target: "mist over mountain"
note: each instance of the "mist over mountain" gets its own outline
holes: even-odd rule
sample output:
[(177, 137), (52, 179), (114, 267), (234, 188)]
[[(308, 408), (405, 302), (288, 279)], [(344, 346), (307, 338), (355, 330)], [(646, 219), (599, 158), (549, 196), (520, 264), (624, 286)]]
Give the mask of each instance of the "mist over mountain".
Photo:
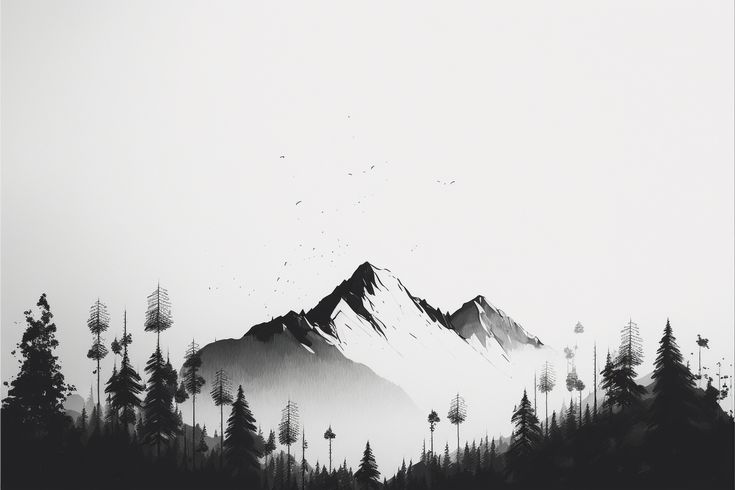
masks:
[[(467, 302), (451, 314), (413, 295), (389, 270), (376, 267), (366, 262), (308, 312), (291, 312), (252, 327), (239, 339), (218, 340), (201, 348), (202, 374), (206, 381), (203, 391), (211, 389), (209, 383), (218, 369), (224, 369), (231, 375), (233, 388), (242, 384), (257, 420), (265, 433), (278, 425), (281, 409), (289, 399), (298, 403), (308, 439), (319, 438), (330, 424), (337, 433), (335, 447), (337, 458), (354, 462), (366, 440), (370, 440), (383, 464), (397, 466), (403, 458), (415, 458), (426, 435), (425, 418), (429, 410), (435, 409), (444, 417), (451, 396), (459, 392), (468, 401), (469, 418), (461, 428), (468, 438), (484, 436), (489, 427), (504, 428), (508, 425), (508, 414), (522, 389), (524, 367), (536, 365), (547, 350), (542, 342), (480, 296)], [(196, 412), (210, 426), (219, 418), (219, 412), (207, 397), (201, 397)], [(457, 440), (453, 428), (444, 420), (435, 434), (436, 445)], [(312, 441), (309, 451), (314, 451), (322, 462), (326, 460), (326, 443)], [(185, 421), (190, 417), (191, 403), (182, 405)], [(403, 434), (399, 441), (394, 437), (398, 430)]]

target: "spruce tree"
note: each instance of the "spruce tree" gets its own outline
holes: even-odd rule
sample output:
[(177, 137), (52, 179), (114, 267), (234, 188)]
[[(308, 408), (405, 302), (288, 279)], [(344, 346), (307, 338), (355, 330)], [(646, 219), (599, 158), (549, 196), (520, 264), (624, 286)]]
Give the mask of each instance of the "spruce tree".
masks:
[(557, 421), (556, 411), (553, 411), (550, 426), (550, 430), (549, 437), (552, 442), (557, 443), (561, 440), (562, 436), (562, 432), (560, 427)]
[(576, 407), (572, 398), (566, 415), (565, 426), (565, 430), (567, 437), (571, 437), (571, 436), (575, 431), (577, 427)]
[(166, 444), (175, 436), (178, 426), (177, 417), (173, 410), (173, 402), (171, 393), (167, 386), (165, 362), (159, 346), (146, 363), (145, 372), (149, 374), (146, 396), (143, 403), (144, 419), (144, 442), (156, 446), (156, 454), (160, 459), (161, 443)]
[[(201, 393), (201, 388), (206, 381), (199, 373), (202, 363), (198, 345), (193, 339), (187, 350), (183, 367), (184, 375), (183, 383), (186, 390), (191, 396), (192, 402), (192, 427), (196, 427), (196, 395)], [(192, 468), (196, 470), (196, 451), (192, 451)], [(192, 447), (195, 447), (195, 436), (192, 432)]]
[(434, 455), (434, 448), (433, 439), (434, 433), (436, 426), (436, 424), (440, 422), (440, 418), (435, 410), (431, 410), (428, 416), (428, 421), (430, 429), (430, 452), (433, 459)]
[(613, 383), (615, 387), (616, 401), (622, 410), (638, 402), (645, 389), (636, 383), (635, 379), (637, 375), (635, 368), (642, 363), (642, 343), (637, 324), (631, 321), (623, 327), (621, 334), (621, 343), (613, 375)]
[[(259, 458), (262, 456), (256, 444), (256, 432), (255, 419), (244, 396), (242, 385), (240, 385), (233, 403), (225, 434), (224, 447), (225, 465), (234, 476), (249, 479), (257, 478), (260, 468)], [(280, 459), (277, 467), (281, 464)]]
[(299, 430), (299, 424), (298, 407), (296, 403), (288, 400), (287, 404), (282, 411), (282, 417), (279, 426), (279, 443), (287, 446), (287, 452), (286, 483), (290, 487), (291, 466), (290, 446), (298, 440)]
[(506, 456), (507, 458), (507, 471), (510, 476), (517, 480), (522, 480), (524, 476), (531, 471), (531, 459), (535, 450), (539, 445), (542, 435), (538, 420), (525, 390), (520, 404), (511, 419), (514, 425), (514, 437)]
[(452, 399), (447, 417), (451, 424), (456, 425), (457, 435), (457, 458), (456, 462), (458, 471), (459, 471), (460, 461), (460, 439), (459, 426), (466, 420), (467, 414), (466, 402), (463, 397), (461, 397), (458, 392)]
[(685, 462), (681, 458), (686, 449), (687, 442), (697, 415), (697, 402), (694, 388), (695, 384), (692, 374), (685, 365), (668, 319), (659, 344), (652, 377), (654, 381), (653, 392), (654, 398), (649, 410), (649, 430), (660, 461), (667, 465)]
[(100, 403), (101, 399), (100, 392), (100, 361), (108, 354), (108, 350), (103, 342), (102, 333), (106, 331), (109, 327), (109, 322), (110, 318), (107, 310), (107, 306), (98, 299), (90, 308), (90, 314), (87, 321), (87, 325), (93, 336), (93, 343), (87, 354), (88, 358), (96, 361), (96, 368), (93, 373), (97, 375), (97, 404), (99, 412), (101, 406)]
[(615, 366), (609, 351), (608, 351), (604, 368), (600, 373), (602, 377), (601, 386), (605, 392), (605, 398), (603, 402), (603, 406), (607, 407), (609, 417), (612, 417), (613, 412), (613, 408), (617, 402), (618, 396), (618, 391), (615, 382)]
[[(223, 430), (223, 409), (224, 405), (230, 405), (233, 401), (229, 377), (224, 369), (220, 369), (216, 372), (215, 376), (210, 394), (213, 400), (214, 404), (220, 408), (220, 447), (223, 447), (223, 441), (224, 435)], [(223, 464), (223, 459), (222, 451), (220, 451), (220, 468)]]
[(57, 330), (45, 292), (39, 299), (36, 305), (40, 310), (40, 318), (36, 319), (30, 309), (24, 312), (27, 326), (17, 347), (22, 358), (19, 374), (11, 381), (8, 393), (2, 404), (3, 420), (6, 430), (23, 430), (29, 433), (30, 437), (43, 438), (63, 420), (64, 412), (63, 403), (75, 388), (71, 385), (67, 385), (58, 360), (54, 353), (59, 344), (55, 336)]
[(132, 342), (132, 335), (127, 332), (126, 319), (126, 311), (124, 314), (124, 331), (122, 340), (119, 343), (122, 349), (122, 358), (120, 370), (116, 374), (116, 378), (114, 383), (108, 385), (105, 392), (110, 394), (110, 403), (126, 433), (128, 432), (128, 426), (135, 423), (136, 419), (136, 409), (141, 408), (141, 403), (140, 394), (145, 388), (139, 375), (132, 366), (129, 359), (128, 347)]
[(368, 440), (359, 467), (355, 474), (355, 480), (361, 488), (370, 489), (380, 487), (380, 473)]
[(544, 426), (546, 431), (546, 435), (548, 438), (548, 395), (553, 389), (555, 385), (555, 373), (552, 365), (546, 360), (539, 379), (538, 388), (545, 396), (545, 415)]

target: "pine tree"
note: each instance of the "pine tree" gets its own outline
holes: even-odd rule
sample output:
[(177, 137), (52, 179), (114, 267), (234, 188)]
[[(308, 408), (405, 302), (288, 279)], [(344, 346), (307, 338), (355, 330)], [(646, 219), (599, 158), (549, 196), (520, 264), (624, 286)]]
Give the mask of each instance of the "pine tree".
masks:
[(118, 386), (119, 382), (117, 369), (115, 365), (109, 379), (106, 384), (105, 390), (104, 390), (107, 395), (106, 409), (105, 414), (105, 419), (111, 430), (114, 434), (115, 428), (115, 422), (116, 420), (115, 411), (112, 406), (111, 401), (111, 392), (119, 390)]
[(433, 459), (434, 454), (434, 450), (433, 437), (436, 426), (436, 424), (440, 422), (440, 419), (436, 411), (432, 410), (431, 411), (428, 416), (428, 421), (430, 429), (430, 452)]
[(576, 409), (573, 398), (572, 400), (571, 398), (569, 407), (566, 415), (565, 428), (566, 435), (569, 437), (573, 434), (577, 427)]
[(298, 440), (299, 429), (298, 406), (289, 399), (286, 406), (282, 411), (282, 418), (279, 427), (279, 443), (287, 446), (287, 461), (286, 476), (287, 486), (290, 486), (291, 466), (290, 446)]
[(466, 420), (467, 414), (466, 402), (463, 397), (461, 397), (458, 392), (452, 399), (447, 417), (451, 424), (456, 425), (457, 435), (457, 459), (456, 463), (459, 471), (460, 459), (460, 439), (459, 426)]
[(62, 422), (64, 414), (63, 403), (75, 388), (71, 385), (67, 385), (58, 360), (54, 353), (59, 343), (55, 336), (56, 328), (46, 294), (42, 294), (37, 303), (40, 310), (40, 318), (36, 319), (30, 309), (24, 312), (27, 326), (17, 347), (22, 358), (19, 374), (11, 381), (8, 395), (3, 401), (3, 423), (7, 431), (10, 424), (20, 424), (15, 429), (23, 429), (29, 431), (31, 437), (45, 438), (51, 428)]
[[(232, 403), (233, 399), (231, 392), (231, 387), (229, 377), (224, 369), (219, 369), (215, 374), (215, 376), (210, 394), (216, 406), (220, 407), (220, 439), (221, 437), (220, 446), (223, 447), (223, 409), (224, 405)], [(222, 456), (222, 451), (220, 451), (220, 468), (223, 464)]]
[(557, 421), (556, 411), (553, 411), (550, 426), (550, 434), (549, 436), (551, 441), (555, 442), (559, 442), (562, 437), (562, 433), (561, 429), (558, 424)]
[(604, 368), (601, 372), (602, 379), (601, 386), (605, 392), (605, 397), (603, 405), (607, 407), (609, 416), (612, 417), (614, 405), (617, 403), (618, 393), (615, 383), (615, 366), (613, 362), (609, 351), (608, 351)]
[(128, 347), (132, 342), (132, 335), (127, 332), (126, 321), (126, 311), (124, 314), (124, 330), (123, 337), (120, 343), (122, 350), (122, 358), (120, 371), (116, 373), (114, 383), (108, 385), (105, 392), (110, 394), (110, 400), (111, 406), (127, 434), (129, 424), (134, 424), (136, 419), (135, 412), (141, 405), (140, 394), (145, 388), (139, 375), (132, 366), (129, 359), (128, 351)]
[(517, 480), (521, 480), (531, 469), (531, 459), (535, 450), (540, 442), (542, 435), (538, 420), (534, 412), (525, 390), (520, 404), (510, 420), (514, 423), (514, 437), (510, 447), (507, 452), (508, 472), (511, 475)]
[(488, 463), (491, 470), (494, 470), (496, 465), (497, 455), (497, 450), (495, 440), (493, 436), (490, 445), (489, 458)]
[(584, 390), (585, 386), (584, 382), (581, 379), (577, 378), (575, 384), (575, 390), (577, 390), (579, 394), (579, 402), (578, 406), (579, 412), (579, 424), (581, 427), (582, 421), (582, 391)]
[(276, 448), (275, 434), (273, 430), (270, 430), (268, 438), (264, 446), (264, 453), (266, 458), (274, 452)]
[(209, 449), (206, 443), (207, 432), (206, 427), (206, 423), (200, 432), (200, 439), (198, 444), (196, 447), (196, 452), (202, 453), (203, 457)]
[(242, 385), (240, 385), (237, 392), (228, 421), (224, 443), (225, 465), (235, 476), (247, 478), (256, 478), (260, 470), (259, 458), (262, 456), (256, 444), (256, 432), (255, 419), (244, 396)]
[(584, 425), (589, 425), (591, 422), (591, 415), (589, 407), (589, 404), (586, 404), (585, 409), (583, 421), (584, 421)]
[(380, 473), (368, 440), (359, 467), (355, 475), (355, 479), (361, 488), (376, 488), (380, 486)]
[(100, 394), (100, 361), (108, 354), (108, 350), (103, 342), (102, 335), (109, 327), (110, 318), (107, 310), (107, 306), (98, 299), (90, 308), (90, 314), (87, 321), (87, 325), (93, 336), (93, 343), (86, 356), (95, 361), (97, 366), (93, 374), (97, 374), (97, 404), (99, 411), (101, 397)]
[(546, 431), (546, 435), (548, 438), (548, 395), (553, 389), (555, 385), (555, 373), (552, 365), (546, 360), (539, 379), (538, 388), (545, 396), (545, 415), (544, 424)]
[[(192, 426), (196, 426), (196, 395), (201, 393), (201, 388), (206, 381), (199, 373), (202, 363), (198, 345), (193, 339), (185, 354), (185, 361), (183, 366), (184, 376), (183, 382), (186, 390), (191, 396), (192, 402)], [(192, 468), (196, 469), (196, 451), (192, 451)], [(192, 434), (192, 447), (195, 443), (194, 434)]]
[(167, 374), (163, 357), (158, 345), (146, 365), (145, 372), (149, 374), (146, 396), (143, 403), (144, 417), (144, 442), (156, 446), (156, 454), (160, 459), (161, 443), (168, 443), (176, 434), (178, 427), (177, 417), (173, 410), (172, 396), (166, 381)]
[(329, 450), (329, 472), (331, 475), (332, 469), (332, 441), (336, 438), (336, 434), (333, 431), (330, 424), (327, 430), (324, 434), (324, 439), (328, 440)]
[(81, 414), (79, 418), (79, 428), (81, 429), (82, 433), (86, 433), (87, 431), (87, 425), (88, 417), (86, 409), (87, 408), (83, 406)]
[(167, 290), (158, 284), (156, 289), (147, 298), (148, 307), (146, 313), (144, 328), (146, 332), (156, 332), (157, 336), (157, 345), (160, 346), (160, 333), (165, 330), (171, 327), (173, 323), (171, 312), (171, 304), (169, 299)]
[[(444, 454), (442, 464), (442, 469), (445, 475), (448, 475), (451, 461), (450, 456), (448, 443), (446, 443), (445, 446)], [(405, 459), (404, 461), (404, 467), (405, 465)]]
[(649, 411), (649, 428), (652, 440), (656, 447), (656, 453), (664, 459), (666, 465), (684, 463), (680, 458), (686, 449), (687, 436), (691, 433), (697, 414), (696, 408), (697, 402), (694, 389), (695, 383), (691, 372), (685, 365), (668, 319), (659, 344), (652, 377), (655, 382), (653, 388), (654, 398)]
[(621, 343), (614, 371), (613, 382), (615, 387), (616, 399), (617, 404), (623, 410), (637, 402), (642, 394), (645, 393), (645, 389), (634, 381), (637, 375), (635, 367), (642, 363), (642, 343), (637, 324), (631, 321), (624, 326), (621, 332)]

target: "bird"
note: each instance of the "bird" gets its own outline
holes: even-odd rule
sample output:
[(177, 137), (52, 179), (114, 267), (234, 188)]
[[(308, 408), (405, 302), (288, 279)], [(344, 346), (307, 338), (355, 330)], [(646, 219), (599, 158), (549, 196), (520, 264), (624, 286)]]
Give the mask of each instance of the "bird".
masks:
[(295, 205), (297, 205), (301, 203), (303, 201), (300, 200), (296, 202)]
[(352, 176), (352, 173), (348, 173), (349, 176)]
[(374, 169), (375, 165), (371, 165), (370, 169), (372, 169), (370, 170)]
[(283, 159), (285, 158), (285, 155), (279, 155), (281, 156), (278, 158)]

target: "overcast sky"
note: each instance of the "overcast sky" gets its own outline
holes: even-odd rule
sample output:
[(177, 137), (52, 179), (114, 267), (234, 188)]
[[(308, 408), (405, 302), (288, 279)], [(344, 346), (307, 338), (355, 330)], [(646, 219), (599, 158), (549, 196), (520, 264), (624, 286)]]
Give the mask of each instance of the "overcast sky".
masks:
[(2, 380), (17, 370), (10, 351), (22, 332), (23, 312), (45, 291), (56, 317), (63, 372), (85, 395), (92, 381), (92, 362), (84, 357), (92, 339), (85, 325), (88, 308), (97, 297), (108, 304), (113, 321), (108, 340), (121, 332), (122, 312), (127, 307), (135, 363), (142, 368), (154, 345), (154, 335), (141, 332), (146, 299), (158, 281), (170, 291), (175, 324), (161, 338), (178, 364), (188, 341), (241, 336), (252, 325), (290, 310), (308, 309), (365, 260), (392, 270), (414, 294), (450, 311), (481, 293), (547, 343), (560, 348), (570, 341), (574, 324), (580, 320), (603, 348), (616, 342), (619, 328), (631, 317), (641, 325), (648, 371), (667, 316), (685, 353), (693, 352), (697, 332), (710, 339), (709, 363), (733, 358), (733, 234), (733, 1), (565, 2), (177, 2), (72, 2), (4, 1), (2, 5)]

